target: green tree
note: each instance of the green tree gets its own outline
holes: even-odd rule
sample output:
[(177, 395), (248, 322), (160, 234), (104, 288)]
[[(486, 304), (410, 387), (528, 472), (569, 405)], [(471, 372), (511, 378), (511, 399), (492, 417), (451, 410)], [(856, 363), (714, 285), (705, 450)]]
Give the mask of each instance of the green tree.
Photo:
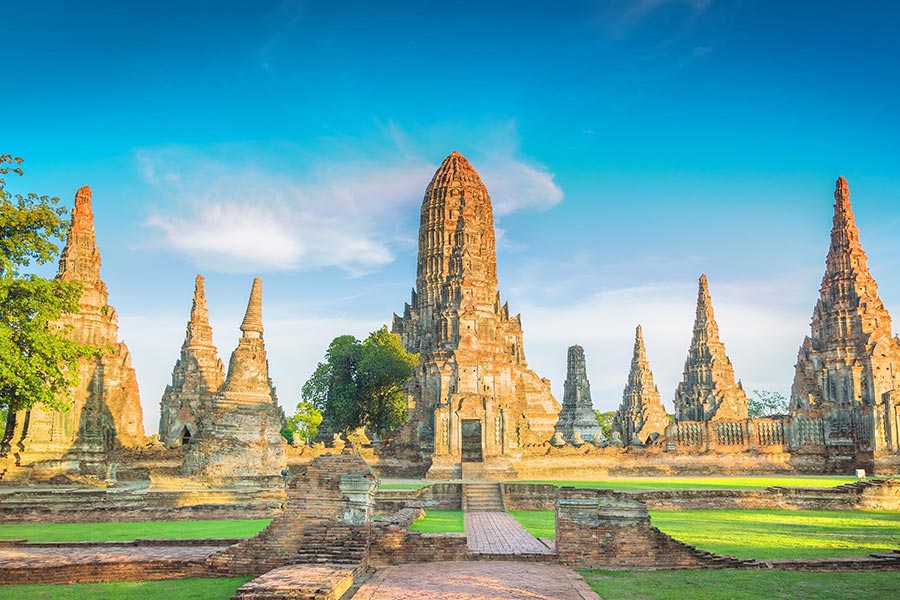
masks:
[(386, 326), (370, 334), (362, 343), (351, 335), (339, 336), (331, 342), (325, 356), (325, 361), (319, 364), (312, 376), (302, 387), (302, 399), (320, 410), (326, 426), (333, 431), (348, 432), (364, 426), (383, 437), (385, 433), (405, 423), (408, 419), (406, 395), (403, 388), (411, 378), (413, 368), (418, 364), (418, 355), (409, 353), (403, 348), (399, 336), (388, 331)]
[(12, 413), (40, 403), (52, 409), (67, 410), (71, 403), (70, 387), (78, 385), (77, 367), (79, 359), (96, 354), (96, 348), (66, 339), (66, 330), (55, 323), (62, 315), (78, 311), (81, 292), (81, 283), (50, 280), (22, 271), (32, 265), (44, 264), (56, 258), (58, 248), (54, 240), (63, 240), (65, 232), (65, 208), (56, 206), (60, 199), (32, 194), (12, 194), (7, 191), (5, 176), (10, 173), (22, 176), (21, 160), (4, 153), (0, 158), (0, 308), (0, 406)]
[(302, 401), (297, 405), (295, 414), (287, 418), (285, 425), (282, 429), (281, 433), (289, 443), (293, 442), (295, 434), (304, 442), (309, 443), (317, 435), (319, 426), (323, 419), (322, 414), (312, 403)]
[(602, 433), (605, 439), (610, 439), (612, 434), (613, 420), (616, 414), (616, 411), (602, 411), (598, 409), (594, 409), (598, 424), (600, 425)]
[(789, 411), (789, 403), (786, 397), (780, 393), (763, 390), (753, 390), (753, 396), (748, 398), (748, 413), (749, 417), (754, 418), (766, 417), (787, 414)]

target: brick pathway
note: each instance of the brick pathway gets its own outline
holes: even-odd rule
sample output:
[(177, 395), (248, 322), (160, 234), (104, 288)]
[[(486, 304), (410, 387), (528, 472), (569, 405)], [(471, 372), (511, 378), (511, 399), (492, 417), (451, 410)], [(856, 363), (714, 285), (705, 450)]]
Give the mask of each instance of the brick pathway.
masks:
[(475, 562), (449, 562), (399, 566), (380, 569), (352, 596), (352, 600), (596, 600), (601, 600), (574, 571), (557, 565), (500, 561), (479, 561)]
[(482, 554), (507, 554), (511, 555), (528, 554), (543, 554), (551, 552), (548, 548), (541, 543), (509, 514), (502, 512), (474, 512), (465, 514), (465, 530), (468, 540), (468, 547), (471, 552)]

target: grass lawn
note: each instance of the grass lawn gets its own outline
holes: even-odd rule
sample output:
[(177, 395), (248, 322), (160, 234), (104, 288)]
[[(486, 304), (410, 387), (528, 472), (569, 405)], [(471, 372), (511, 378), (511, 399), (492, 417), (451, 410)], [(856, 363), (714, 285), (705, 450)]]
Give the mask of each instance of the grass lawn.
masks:
[(22, 585), (0, 586), (0, 600), (109, 600), (127, 598), (139, 598), (145, 600), (228, 600), (240, 586), (252, 579), (252, 577), (234, 578), (185, 579), (139, 582), (127, 582), (59, 585)]
[(582, 571), (587, 583), (605, 600), (695, 600), (700, 597), (706, 600), (756, 600), (763, 598), (770, 600), (816, 600), (826, 598), (830, 600), (857, 600), (861, 598), (896, 598), (900, 589), (900, 572), (842, 573), (790, 572), (774, 571), (704, 570), (700, 571), (655, 571), (645, 572), (613, 571)]
[(464, 512), (455, 510), (427, 510), (425, 516), (415, 521), (410, 528), (411, 531), (419, 531), (425, 533), (464, 533)]
[[(892, 511), (725, 510), (689, 510), (685, 511), (652, 511), (653, 525), (677, 539), (709, 551), (745, 558), (769, 559), (786, 558), (861, 556), (874, 552), (885, 552), (900, 548), (900, 512)], [(555, 538), (553, 511), (511, 511), (512, 515), (528, 530), (537, 537)]]
[(191, 539), (198, 538), (240, 538), (253, 536), (269, 524), (272, 519), (257, 519), (253, 520), (220, 520), (173, 522), (75, 523), (21, 523), (0, 525), (0, 539), (25, 539), (36, 542), (101, 541), (129, 541), (141, 538)]
[(384, 483), (380, 484), (379, 489), (392, 490), (417, 490), (432, 484), (430, 483), (423, 482), (421, 483)]
[(518, 510), (508, 511), (523, 527), (536, 537), (541, 538), (555, 539), (555, 511)]
[(711, 510), (651, 511), (653, 524), (673, 537), (709, 551), (747, 558), (787, 558), (857, 556), (900, 549), (900, 511), (867, 511), (749, 510)]
[(651, 477), (617, 478), (589, 481), (556, 481), (552, 480), (538, 481), (521, 481), (509, 483), (529, 483), (548, 484), (563, 487), (610, 489), (623, 491), (634, 490), (679, 490), (752, 489), (760, 489), (774, 486), (791, 487), (815, 487), (819, 488), (832, 487), (857, 481), (855, 477), (837, 477), (831, 476), (811, 477), (779, 477)]

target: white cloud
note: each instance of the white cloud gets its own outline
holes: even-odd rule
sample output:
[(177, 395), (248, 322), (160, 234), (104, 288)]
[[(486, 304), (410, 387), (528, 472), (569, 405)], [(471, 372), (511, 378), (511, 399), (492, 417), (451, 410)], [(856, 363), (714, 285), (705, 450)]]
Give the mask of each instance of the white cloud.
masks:
[[(150, 204), (144, 224), (157, 235), (150, 245), (178, 253), (206, 271), (247, 272), (314, 269), (333, 266), (354, 274), (372, 271), (392, 262), (398, 249), (411, 249), (415, 246), (418, 206), (437, 164), (412, 147), (406, 135), (391, 123), (382, 129), (386, 139), (379, 150), (360, 158), (362, 152), (340, 147), (335, 158), (309, 157), (292, 148), (276, 158), (280, 168), (258, 166), (266, 159), (247, 160), (259, 153), (247, 144), (201, 151), (180, 147), (144, 149), (137, 152), (137, 169), (144, 182), (153, 188), (155, 201)], [(498, 217), (520, 210), (545, 210), (559, 203), (564, 195), (547, 166), (518, 157), (517, 142), (504, 133), (493, 147), (482, 150), (475, 163), (490, 191)]]

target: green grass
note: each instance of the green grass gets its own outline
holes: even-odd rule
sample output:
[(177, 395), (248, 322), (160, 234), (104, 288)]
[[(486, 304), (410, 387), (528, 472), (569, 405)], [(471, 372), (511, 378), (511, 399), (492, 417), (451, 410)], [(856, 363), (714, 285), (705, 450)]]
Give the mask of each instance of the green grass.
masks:
[(379, 485), (379, 489), (392, 490), (415, 490), (423, 488), (432, 484), (430, 483), (423, 482), (421, 483), (383, 483)]
[[(900, 548), (900, 511), (718, 510), (688, 510), (684, 511), (651, 511), (652, 523), (660, 529), (678, 539), (708, 551), (740, 557), (762, 559), (864, 556), (874, 552), (887, 552)], [(536, 537), (555, 538), (555, 511), (511, 511), (512, 515)]]
[(858, 556), (900, 549), (900, 511), (865, 511), (749, 510), (713, 510), (651, 511), (653, 524), (675, 538), (709, 551), (741, 557), (767, 559), (784, 558)]
[(555, 511), (514, 510), (509, 512), (523, 527), (536, 537), (541, 538), (555, 539), (556, 535), (555, 528)]
[(191, 539), (200, 538), (240, 538), (253, 536), (269, 524), (272, 519), (257, 519), (253, 520), (224, 520), (168, 522), (82, 523), (21, 523), (0, 525), (0, 539), (25, 539), (35, 542), (103, 541), (129, 541), (141, 538)]
[(462, 511), (452, 510), (429, 510), (424, 517), (417, 520), (410, 527), (410, 531), (419, 531), (425, 533), (464, 533), (464, 515)]
[(826, 598), (830, 600), (858, 600), (862, 598), (896, 598), (900, 589), (900, 572), (870, 572), (866, 573), (836, 572), (819, 573), (811, 572), (711, 570), (696, 571), (653, 571), (649, 572), (619, 571), (582, 571), (587, 583), (605, 600), (715, 600), (815, 600)]
[(252, 577), (239, 577), (237, 578), (185, 579), (138, 582), (127, 582), (59, 585), (22, 585), (0, 586), (0, 600), (107, 600), (127, 598), (137, 598), (147, 600), (228, 600), (240, 586), (252, 579)]
[(542, 480), (509, 482), (517, 483), (548, 484), (563, 487), (610, 489), (623, 491), (634, 490), (679, 490), (760, 489), (774, 486), (791, 487), (807, 487), (826, 488), (856, 482), (855, 477), (820, 476), (822, 477), (650, 477), (616, 478), (588, 481), (570, 481)]

